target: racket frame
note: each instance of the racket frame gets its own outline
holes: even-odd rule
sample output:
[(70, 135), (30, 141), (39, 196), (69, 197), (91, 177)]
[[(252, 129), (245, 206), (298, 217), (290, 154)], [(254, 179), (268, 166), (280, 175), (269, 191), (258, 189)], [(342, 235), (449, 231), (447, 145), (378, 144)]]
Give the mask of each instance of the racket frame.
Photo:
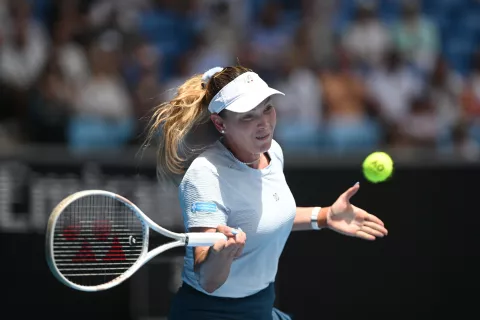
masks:
[[(127, 279), (146, 263), (156, 256), (167, 250), (178, 247), (185, 246), (210, 246), (219, 240), (227, 240), (226, 236), (220, 233), (179, 233), (173, 232), (162, 227), (157, 224), (146, 215), (133, 203), (127, 199), (115, 193), (103, 190), (83, 190), (70, 195), (61, 201), (53, 210), (48, 220), (46, 234), (46, 259), (49, 267), (54, 276), (62, 283), (74, 289), (87, 292), (92, 292), (105, 290), (118, 285)], [(85, 286), (74, 283), (66, 278), (60, 271), (55, 263), (53, 245), (56, 222), (60, 216), (69, 205), (75, 201), (84, 197), (95, 195), (110, 197), (121, 202), (131, 209), (134, 214), (138, 217), (142, 224), (144, 239), (141, 253), (136, 262), (122, 274), (106, 283), (94, 286)], [(149, 228), (161, 234), (174, 240), (149, 251), (148, 252), (149, 240)]]

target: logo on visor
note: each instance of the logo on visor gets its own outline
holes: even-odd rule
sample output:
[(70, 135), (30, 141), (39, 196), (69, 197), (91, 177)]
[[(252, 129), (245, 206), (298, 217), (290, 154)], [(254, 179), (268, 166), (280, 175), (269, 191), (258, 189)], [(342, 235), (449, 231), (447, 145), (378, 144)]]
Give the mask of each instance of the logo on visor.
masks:
[(245, 81), (247, 84), (250, 83), (252, 83), (254, 80), (252, 76), (253, 75), (247, 75)]

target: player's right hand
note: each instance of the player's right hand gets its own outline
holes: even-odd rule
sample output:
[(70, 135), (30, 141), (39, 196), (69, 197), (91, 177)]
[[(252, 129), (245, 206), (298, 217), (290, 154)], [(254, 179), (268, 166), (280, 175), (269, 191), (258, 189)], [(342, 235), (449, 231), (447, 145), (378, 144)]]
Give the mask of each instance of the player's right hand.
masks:
[(227, 240), (219, 240), (213, 245), (211, 249), (215, 254), (219, 254), (229, 258), (234, 258), (238, 257), (242, 254), (246, 241), (246, 234), (240, 229), (236, 229), (226, 226), (221, 225), (217, 227), (216, 231), (222, 233), (227, 236)]

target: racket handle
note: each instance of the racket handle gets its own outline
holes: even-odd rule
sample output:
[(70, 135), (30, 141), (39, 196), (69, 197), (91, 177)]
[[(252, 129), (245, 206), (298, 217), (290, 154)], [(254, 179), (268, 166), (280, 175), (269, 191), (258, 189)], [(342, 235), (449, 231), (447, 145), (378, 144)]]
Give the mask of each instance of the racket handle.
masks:
[(188, 240), (187, 246), (191, 247), (204, 246), (211, 246), (220, 240), (227, 240), (227, 238), (223, 233), (215, 232), (193, 232), (189, 233), (186, 233)]

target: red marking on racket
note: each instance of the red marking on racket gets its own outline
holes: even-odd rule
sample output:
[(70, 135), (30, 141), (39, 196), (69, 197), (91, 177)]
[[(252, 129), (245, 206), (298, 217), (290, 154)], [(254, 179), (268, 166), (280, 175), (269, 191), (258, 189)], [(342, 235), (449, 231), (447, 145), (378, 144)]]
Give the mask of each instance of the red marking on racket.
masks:
[(62, 234), (65, 239), (69, 241), (74, 241), (77, 239), (80, 232), (80, 226), (76, 225), (69, 225), (64, 228)]
[(103, 260), (106, 261), (125, 261), (126, 259), (125, 254), (121, 245), (116, 236), (113, 240), (113, 241), (112, 245), (109, 251)]
[(93, 231), (97, 240), (102, 241), (106, 241), (111, 232), (111, 225), (110, 221), (106, 220), (98, 220), (94, 222)]
[(96, 261), (96, 259), (95, 255), (92, 250), (91, 244), (85, 241), (82, 245), (82, 247), (76, 255), (72, 260), (72, 262), (89, 262)]

